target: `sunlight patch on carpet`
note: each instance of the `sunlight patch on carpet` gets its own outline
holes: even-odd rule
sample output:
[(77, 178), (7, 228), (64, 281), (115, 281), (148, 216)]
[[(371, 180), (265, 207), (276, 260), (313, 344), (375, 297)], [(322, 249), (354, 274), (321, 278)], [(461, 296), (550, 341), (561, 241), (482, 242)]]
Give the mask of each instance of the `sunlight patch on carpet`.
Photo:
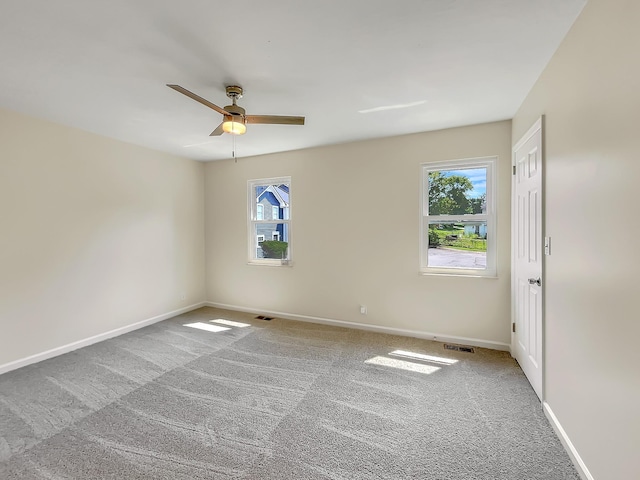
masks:
[(403, 357), (435, 363), (447, 365), (452, 365), (458, 362), (459, 360), (442, 357), (435, 356), (416, 353), (407, 351), (399, 350), (395, 350), (388, 355)]
[(420, 364), (402, 360), (379, 356), (377, 356), (365, 361), (366, 364), (370, 364), (405, 370), (415, 372), (426, 374), (430, 374), (440, 370), (441, 367), (437, 367), (429, 365)]
[(224, 327), (217, 325), (212, 325), (207, 323), (199, 322), (194, 323), (186, 324), (182, 325), (184, 326), (216, 333), (231, 329), (228, 327)]
[(216, 320), (211, 320), (208, 322), (219, 324), (235, 327), (242, 328), (249, 327), (252, 325), (251, 324), (239, 322), (223, 319), (214, 319)]

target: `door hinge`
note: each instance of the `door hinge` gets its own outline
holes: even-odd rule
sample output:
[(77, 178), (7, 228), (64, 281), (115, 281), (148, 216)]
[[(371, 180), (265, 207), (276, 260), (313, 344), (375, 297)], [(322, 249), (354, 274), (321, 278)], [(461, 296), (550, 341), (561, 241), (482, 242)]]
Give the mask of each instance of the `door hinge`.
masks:
[(516, 166), (514, 165), (513, 164), (512, 169), (513, 175), (516, 175)]
[(515, 333), (516, 331), (516, 326), (515, 322), (513, 323), (512, 324), (512, 332)]

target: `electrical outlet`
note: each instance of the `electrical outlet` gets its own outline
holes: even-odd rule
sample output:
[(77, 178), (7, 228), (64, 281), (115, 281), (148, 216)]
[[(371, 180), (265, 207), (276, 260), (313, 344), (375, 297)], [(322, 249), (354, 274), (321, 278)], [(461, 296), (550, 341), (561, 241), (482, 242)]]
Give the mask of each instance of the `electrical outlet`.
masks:
[(365, 315), (367, 314), (367, 309), (366, 305), (360, 305), (360, 314)]
[(185, 300), (186, 298), (186, 293), (182, 292), (180, 295), (180, 300)]

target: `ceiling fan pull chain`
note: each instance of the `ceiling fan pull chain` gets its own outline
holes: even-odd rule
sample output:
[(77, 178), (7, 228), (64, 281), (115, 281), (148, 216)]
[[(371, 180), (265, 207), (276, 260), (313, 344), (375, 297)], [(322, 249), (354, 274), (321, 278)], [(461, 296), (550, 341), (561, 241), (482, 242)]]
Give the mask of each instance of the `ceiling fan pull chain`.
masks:
[(236, 150), (236, 135), (232, 135), (232, 143), (233, 141), (232, 150), (232, 155), (234, 159), (234, 163), (237, 163)]

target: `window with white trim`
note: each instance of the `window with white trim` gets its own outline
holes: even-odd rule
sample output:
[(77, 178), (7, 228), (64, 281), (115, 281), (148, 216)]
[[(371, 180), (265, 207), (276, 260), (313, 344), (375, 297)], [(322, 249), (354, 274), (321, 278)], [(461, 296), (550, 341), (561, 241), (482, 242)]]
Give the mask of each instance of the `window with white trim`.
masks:
[[(254, 264), (277, 265), (288, 265), (291, 260), (291, 202), (290, 197), (291, 177), (279, 177), (266, 179), (252, 180), (248, 182), (248, 196), (249, 262)], [(266, 219), (264, 211), (271, 211), (270, 218)]]
[(427, 274), (446, 274), (496, 277), (496, 223), (495, 200), (495, 173), (496, 157), (472, 159), (423, 164), (422, 167), (420, 272)]

